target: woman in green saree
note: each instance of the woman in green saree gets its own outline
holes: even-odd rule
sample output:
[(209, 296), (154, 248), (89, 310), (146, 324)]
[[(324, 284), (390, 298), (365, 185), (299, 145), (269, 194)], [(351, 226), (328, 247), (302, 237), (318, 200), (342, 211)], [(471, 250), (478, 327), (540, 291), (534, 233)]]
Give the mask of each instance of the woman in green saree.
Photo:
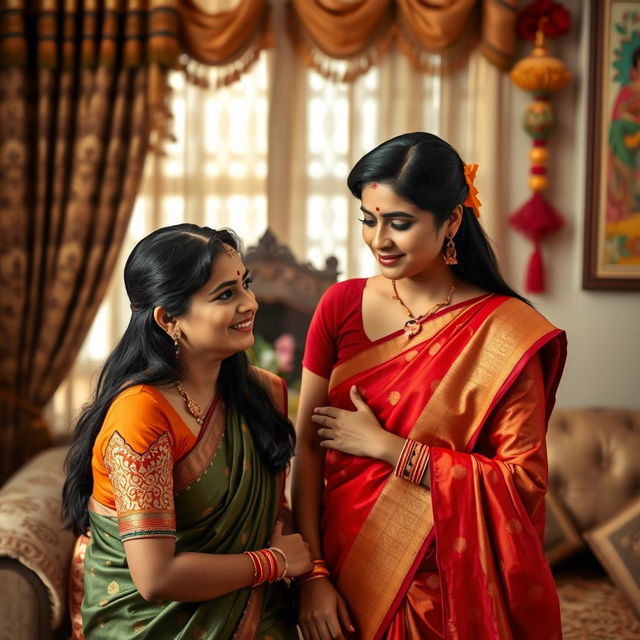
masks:
[(297, 638), (284, 579), (305, 573), (311, 566), (308, 546), (298, 534), (283, 534), (282, 515), (284, 476), (293, 450), (294, 432), (286, 416), (286, 387), (279, 377), (248, 366), (245, 350), (253, 345), (252, 327), (257, 305), (239, 251), (239, 241), (233, 233), (184, 224), (158, 230), (136, 245), (125, 266), (125, 282), (132, 312), (127, 330), (103, 367), (93, 402), (85, 408), (78, 421), (67, 463), (67, 479), (64, 490), (64, 511), (69, 525), (80, 537), (72, 568), (71, 595), (74, 637), (95, 639), (162, 638), (217, 639), (242, 638)]

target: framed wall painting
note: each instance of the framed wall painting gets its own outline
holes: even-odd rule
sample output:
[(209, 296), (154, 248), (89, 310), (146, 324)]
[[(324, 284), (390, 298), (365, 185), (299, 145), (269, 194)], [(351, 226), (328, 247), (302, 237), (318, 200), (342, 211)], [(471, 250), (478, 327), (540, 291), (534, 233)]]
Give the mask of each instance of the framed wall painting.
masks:
[(640, 2), (631, 0), (591, 0), (591, 16), (587, 150), (587, 183), (583, 283), (584, 289), (640, 289)]

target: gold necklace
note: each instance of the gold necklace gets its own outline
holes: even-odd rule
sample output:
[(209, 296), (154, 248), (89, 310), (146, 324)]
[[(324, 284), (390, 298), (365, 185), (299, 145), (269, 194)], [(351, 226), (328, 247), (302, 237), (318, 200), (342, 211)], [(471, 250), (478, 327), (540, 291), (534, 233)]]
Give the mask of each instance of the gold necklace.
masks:
[(456, 282), (454, 281), (445, 300), (435, 305), (423, 314), (416, 318), (411, 311), (403, 301), (398, 294), (395, 280), (392, 280), (393, 294), (392, 299), (397, 300), (407, 313), (409, 320), (404, 323), (404, 334), (410, 339), (416, 335), (421, 331), (422, 327), (420, 320), (425, 319), (440, 309), (450, 305), (452, 296), (456, 289)]
[(199, 425), (202, 425), (204, 421), (203, 412), (199, 404), (191, 398), (180, 382), (178, 382), (176, 387), (184, 402), (186, 411), (194, 418)]

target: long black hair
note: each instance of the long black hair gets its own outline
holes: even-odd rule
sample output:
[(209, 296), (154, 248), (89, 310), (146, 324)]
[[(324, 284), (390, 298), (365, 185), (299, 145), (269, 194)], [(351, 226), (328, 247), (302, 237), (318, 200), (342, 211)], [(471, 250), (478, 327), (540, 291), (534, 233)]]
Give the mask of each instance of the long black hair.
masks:
[[(225, 252), (224, 243), (241, 251), (241, 242), (231, 230), (216, 230), (191, 224), (180, 224), (156, 230), (138, 243), (127, 260), (124, 272), (126, 290), (131, 304), (132, 314), (124, 334), (106, 361), (100, 374), (94, 398), (82, 411), (75, 427), (72, 445), (65, 463), (67, 476), (63, 491), (63, 515), (68, 527), (78, 534), (85, 532), (88, 525), (87, 502), (93, 490), (92, 463), (93, 446), (108, 410), (115, 397), (127, 388), (141, 384), (159, 385), (176, 382), (181, 379), (180, 365), (171, 338), (156, 323), (153, 313), (155, 307), (162, 306), (169, 317), (181, 317), (188, 311), (192, 295), (204, 286), (209, 279), (218, 256)], [(217, 384), (218, 392), (229, 410), (234, 410), (246, 420), (259, 453), (268, 468), (276, 472), (285, 469), (294, 451), (295, 435), (292, 425), (274, 406), (267, 391), (261, 386), (249, 366), (246, 354), (240, 351), (222, 361)]]
[(464, 173), (464, 163), (454, 148), (436, 135), (423, 132), (403, 134), (386, 141), (366, 154), (355, 164), (348, 177), (347, 183), (350, 190), (357, 199), (361, 199), (362, 191), (365, 186), (374, 182), (386, 184), (392, 188), (397, 195), (421, 209), (434, 213), (437, 229), (446, 223), (456, 205), (463, 205), (462, 222), (455, 236), (458, 264), (450, 266), (456, 279), (468, 282), (490, 292), (514, 297), (529, 303), (506, 283), (500, 272), (495, 254), (486, 235), (472, 209), (462, 204), (469, 192)]

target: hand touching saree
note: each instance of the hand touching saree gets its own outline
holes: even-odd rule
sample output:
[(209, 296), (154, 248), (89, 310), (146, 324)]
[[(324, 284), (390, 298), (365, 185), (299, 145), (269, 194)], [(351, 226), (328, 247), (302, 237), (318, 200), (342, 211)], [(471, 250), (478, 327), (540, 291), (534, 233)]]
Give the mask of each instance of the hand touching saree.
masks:
[[(148, 602), (137, 592), (129, 573), (123, 544), (125, 540), (151, 536), (175, 536), (176, 553), (193, 552), (216, 554), (235, 554), (266, 547), (282, 504), (284, 480), (267, 470), (255, 448), (248, 427), (220, 401), (212, 404), (196, 441), (160, 391), (147, 385), (129, 388), (114, 400), (94, 449), (94, 492), (90, 505), (90, 541), (86, 549), (82, 619), (77, 613), (74, 622), (75, 637), (99, 638), (212, 639), (296, 638), (295, 623), (291, 620), (287, 590), (283, 583), (244, 588), (205, 602)], [(266, 372), (258, 373), (280, 411), (286, 412), (286, 394), (282, 380)]]
[(332, 369), (328, 396), (332, 406), (353, 410), (348, 391), (355, 383), (384, 428), (430, 445), (430, 490), (397, 477), (386, 462), (329, 451), (326, 456), (322, 519), (323, 551), (338, 587), (356, 618), (359, 638), (521, 639), (561, 638), (559, 610), (554, 584), (541, 544), (547, 476), (545, 429), (565, 359), (565, 336), (529, 306), (517, 300), (489, 294), (431, 316), (418, 335), (409, 340), (401, 331), (378, 341), (341, 361)]

